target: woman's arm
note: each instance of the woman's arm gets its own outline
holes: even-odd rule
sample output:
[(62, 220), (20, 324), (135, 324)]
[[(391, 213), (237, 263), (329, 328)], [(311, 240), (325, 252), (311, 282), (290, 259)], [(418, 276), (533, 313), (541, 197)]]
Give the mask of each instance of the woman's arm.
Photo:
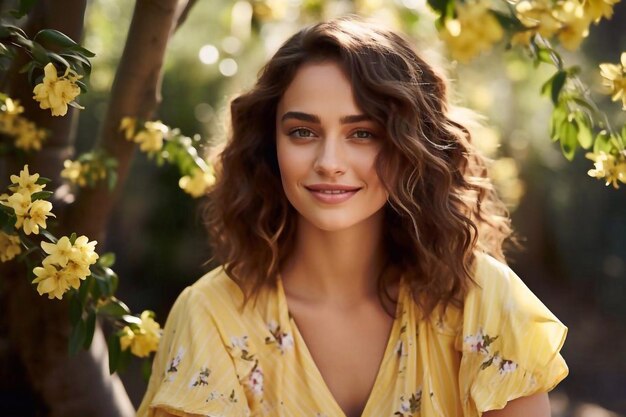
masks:
[(529, 396), (519, 398), (509, 402), (507, 404), (503, 409), (497, 410), (493, 410), (483, 413), (483, 417), (550, 417), (551, 413), (550, 409), (550, 405), (547, 393), (539, 393)]

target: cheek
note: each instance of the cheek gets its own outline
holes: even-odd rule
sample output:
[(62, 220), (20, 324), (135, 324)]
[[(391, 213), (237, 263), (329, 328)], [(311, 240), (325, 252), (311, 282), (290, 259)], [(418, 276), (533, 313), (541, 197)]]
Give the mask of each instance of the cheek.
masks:
[(303, 174), (306, 161), (302, 152), (299, 152), (297, 148), (295, 148), (279, 138), (277, 141), (277, 157), (280, 173), (284, 188), (295, 186), (294, 181), (298, 181)]

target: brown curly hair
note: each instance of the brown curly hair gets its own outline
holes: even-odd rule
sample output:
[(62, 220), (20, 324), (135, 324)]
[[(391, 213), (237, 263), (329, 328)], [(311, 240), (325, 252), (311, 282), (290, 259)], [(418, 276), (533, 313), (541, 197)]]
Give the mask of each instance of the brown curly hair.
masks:
[(361, 110), (386, 128), (386, 138), (377, 159), (376, 169), (390, 196), (386, 207), (384, 236), (388, 266), (378, 279), (379, 297), (388, 296), (388, 285), (402, 273), (413, 290), (414, 297), (426, 318), (440, 302), (444, 307), (451, 303), (460, 306), (471, 281), (476, 249), (504, 261), (502, 244), (511, 233), (509, 214), (495, 193), (483, 159), (472, 146), (470, 132), (462, 123), (451, 119), (444, 77), (418, 56), (408, 41), (396, 33), (354, 17), (344, 17), (306, 27), (287, 40), (261, 70), (256, 85), (248, 92), (232, 99), (230, 137), (216, 164), (217, 181), (210, 193), (204, 214), (214, 251), (214, 259), (223, 264), (226, 272), (245, 291), (244, 306), (265, 285), (274, 286), (282, 263), (290, 254), (296, 231), (296, 212), (283, 193), (276, 153), (276, 114), (277, 104), (301, 65), (308, 62), (333, 61), (341, 66), (351, 81), (356, 101)]

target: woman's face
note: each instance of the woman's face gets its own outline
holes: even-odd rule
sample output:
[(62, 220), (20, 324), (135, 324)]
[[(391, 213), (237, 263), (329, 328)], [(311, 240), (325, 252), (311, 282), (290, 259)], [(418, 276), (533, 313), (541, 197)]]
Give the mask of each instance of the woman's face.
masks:
[(388, 195), (375, 169), (375, 160), (382, 146), (384, 129), (370, 118), (356, 105), (350, 81), (336, 62), (305, 63), (300, 68), (278, 104), (276, 122), (277, 155), (283, 187), (287, 198), (303, 219), (320, 229), (328, 231), (342, 230), (358, 224), (379, 212), (386, 202)]

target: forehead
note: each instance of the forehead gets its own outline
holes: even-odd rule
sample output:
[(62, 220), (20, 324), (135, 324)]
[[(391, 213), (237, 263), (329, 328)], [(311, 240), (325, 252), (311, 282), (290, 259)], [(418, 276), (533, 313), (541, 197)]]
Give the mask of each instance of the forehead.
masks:
[(358, 106), (355, 102), (351, 82), (339, 64), (331, 61), (311, 63), (303, 64), (298, 70), (280, 100), (278, 106), (278, 118), (282, 112), (296, 110), (316, 114), (327, 114), (339, 112), (338, 116), (361, 113)]

